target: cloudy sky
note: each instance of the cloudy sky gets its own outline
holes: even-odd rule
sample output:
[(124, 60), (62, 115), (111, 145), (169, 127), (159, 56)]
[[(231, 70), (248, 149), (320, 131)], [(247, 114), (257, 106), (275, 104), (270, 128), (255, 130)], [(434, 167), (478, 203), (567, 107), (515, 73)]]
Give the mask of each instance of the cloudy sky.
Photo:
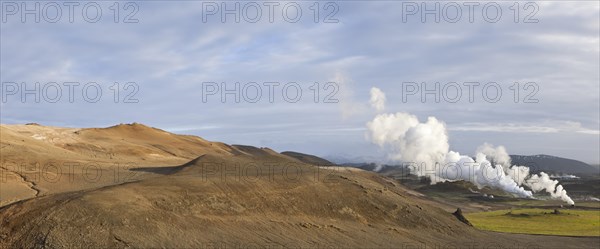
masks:
[[(23, 14), (23, 8), (36, 9), (35, 2), (13, 4), (2, 1), (0, 73), (2, 85), (1, 122), (9, 124), (35, 122), (45, 125), (80, 127), (102, 127), (122, 123), (138, 122), (174, 132), (198, 135), (210, 140), (267, 147), (280, 151), (291, 150), (336, 158), (380, 158), (384, 153), (365, 139), (365, 124), (378, 113), (368, 105), (370, 87), (379, 87), (387, 97), (385, 112), (409, 112), (424, 120), (431, 115), (445, 122), (449, 133), (451, 149), (472, 155), (477, 146), (485, 142), (506, 146), (510, 154), (549, 154), (599, 163), (600, 57), (599, 1), (547, 1), (530, 4), (498, 1), (499, 5), (466, 5), (462, 2), (408, 2), (380, 1), (318, 2), (314, 1), (276, 2), (216, 2), (182, 1), (120, 2), (117, 7), (113, 1), (74, 5), (71, 16), (67, 5), (39, 2), (38, 14)], [(236, 82), (240, 83), (239, 104), (230, 93), (223, 102), (221, 92), (235, 93)], [(468, 82), (477, 82), (470, 101)], [(22, 96), (24, 88), (40, 94), (38, 102), (34, 93)], [(69, 82), (77, 82), (70, 99)], [(441, 84), (436, 103), (435, 82)], [(422, 98), (423, 86), (431, 93)], [(102, 96), (96, 95), (96, 88), (102, 89)], [(58, 85), (62, 95), (56, 95)]]

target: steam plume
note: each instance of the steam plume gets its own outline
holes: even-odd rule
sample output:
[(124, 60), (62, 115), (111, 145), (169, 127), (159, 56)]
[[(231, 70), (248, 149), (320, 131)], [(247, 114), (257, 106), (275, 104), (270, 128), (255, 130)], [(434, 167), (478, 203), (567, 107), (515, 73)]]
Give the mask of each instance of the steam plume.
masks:
[(528, 179), (526, 180), (524, 184), (529, 187), (535, 192), (538, 192), (544, 190), (550, 194), (552, 198), (560, 199), (573, 206), (574, 202), (567, 194), (567, 191), (560, 185), (559, 185), (557, 180), (550, 179), (549, 175), (543, 172), (538, 175), (533, 175)]
[[(488, 187), (499, 189), (517, 196), (525, 198), (533, 198), (533, 192), (538, 192), (544, 190), (550, 194), (552, 198), (560, 199), (570, 204), (574, 203), (562, 186), (555, 180), (551, 180), (547, 174), (542, 172), (538, 175), (529, 175), (530, 170), (527, 166), (511, 165), (510, 155), (503, 146), (494, 147), (493, 145), (486, 143), (477, 148), (475, 159), (449, 150), (448, 136), (445, 124), (434, 117), (428, 117), (426, 122), (420, 122), (415, 115), (400, 112), (379, 114), (371, 121), (367, 123), (368, 132), (366, 138), (386, 151), (390, 160), (407, 163), (412, 173), (421, 176), (428, 176), (433, 184), (443, 181), (455, 181), (462, 180), (472, 182), (479, 188)], [(371, 88), (371, 106), (379, 111), (384, 109), (385, 95), (378, 88)], [(527, 191), (523, 186), (532, 189)], [(383, 96), (383, 100), (379, 97)]]

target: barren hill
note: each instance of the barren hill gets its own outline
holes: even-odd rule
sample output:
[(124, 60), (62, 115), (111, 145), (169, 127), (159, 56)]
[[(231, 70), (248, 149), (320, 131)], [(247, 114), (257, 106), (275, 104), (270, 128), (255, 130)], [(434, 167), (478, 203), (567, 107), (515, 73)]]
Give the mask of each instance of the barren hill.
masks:
[(126, 181), (133, 177), (128, 169), (137, 167), (174, 165), (184, 163), (204, 153), (212, 153), (218, 155), (226, 155), (235, 153), (236, 149), (223, 143), (207, 141), (195, 136), (178, 135), (140, 124), (135, 123), (118, 125), (106, 128), (66, 128), (35, 125), (0, 125), (0, 170), (3, 186), (0, 190), (0, 206), (16, 201), (48, 193), (57, 193), (116, 184)]
[(314, 165), (327, 166), (332, 166), (337, 165), (325, 159), (312, 155), (297, 152), (289, 151), (285, 151), (281, 153), (281, 154), (295, 158), (303, 162)]
[[(12, 203), (0, 208), (0, 248), (18, 248), (22, 247), (45, 248), (71, 247), (114, 248), (134, 247), (221, 248), (303, 248), (344, 247), (395, 248), (425, 246), (481, 247), (490, 245), (508, 247), (528, 245), (551, 246), (558, 240), (563, 244), (574, 248), (595, 245), (595, 239), (545, 237), (542, 241), (536, 236), (502, 234), (479, 231), (461, 222), (452, 214), (439, 208), (437, 204), (408, 189), (391, 179), (359, 169), (315, 166), (265, 148), (218, 143), (191, 136), (182, 136), (137, 124), (97, 129), (78, 129), (30, 126), (2, 126), (2, 147), (2, 160), (4, 171), (24, 176), (31, 187), (42, 190), (36, 197)], [(68, 162), (94, 163), (99, 171), (91, 172), (113, 173), (112, 163), (121, 160), (134, 160), (139, 164), (116, 169), (114, 173), (133, 176), (123, 179), (90, 181), (89, 172), (78, 173), (83, 165), (75, 166), (75, 174), (84, 179), (49, 181), (19, 172), (11, 172), (4, 161), (31, 164), (38, 160)], [(53, 171), (48, 168), (33, 168), (30, 173), (49, 175)], [(23, 180), (2, 182), (2, 190)]]

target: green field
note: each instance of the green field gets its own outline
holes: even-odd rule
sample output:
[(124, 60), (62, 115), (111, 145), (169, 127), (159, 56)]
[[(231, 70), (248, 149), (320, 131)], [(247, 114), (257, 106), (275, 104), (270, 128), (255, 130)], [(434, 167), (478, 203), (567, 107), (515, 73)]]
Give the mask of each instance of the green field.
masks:
[(515, 209), (511, 210), (503, 210), (465, 214), (466, 218), (477, 228), (484, 230), (512, 233), (537, 234), (554, 235), (579, 236), (600, 236), (600, 210), (593, 210), (589, 211), (579, 210), (567, 210), (561, 209), (559, 214), (553, 214), (554, 209)]

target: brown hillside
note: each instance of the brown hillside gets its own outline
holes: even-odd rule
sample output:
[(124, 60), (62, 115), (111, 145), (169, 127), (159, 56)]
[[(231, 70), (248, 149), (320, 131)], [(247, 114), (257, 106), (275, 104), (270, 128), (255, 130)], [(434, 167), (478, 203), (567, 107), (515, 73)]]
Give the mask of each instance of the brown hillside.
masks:
[[(390, 179), (374, 173), (352, 168), (318, 167), (268, 149), (206, 141), (198, 137), (177, 135), (139, 124), (130, 124), (97, 129), (82, 129), (47, 127), (35, 125), (1, 125), (2, 180), (0, 184), (0, 234), (0, 248), (157, 248), (403, 248), (428, 247), (475, 248), (484, 247), (519, 248), (531, 245), (550, 248), (560, 242), (562, 248), (578, 248), (598, 245), (596, 239), (504, 234), (479, 231), (465, 224), (434, 202)], [(12, 166), (26, 164), (24, 169)]]

